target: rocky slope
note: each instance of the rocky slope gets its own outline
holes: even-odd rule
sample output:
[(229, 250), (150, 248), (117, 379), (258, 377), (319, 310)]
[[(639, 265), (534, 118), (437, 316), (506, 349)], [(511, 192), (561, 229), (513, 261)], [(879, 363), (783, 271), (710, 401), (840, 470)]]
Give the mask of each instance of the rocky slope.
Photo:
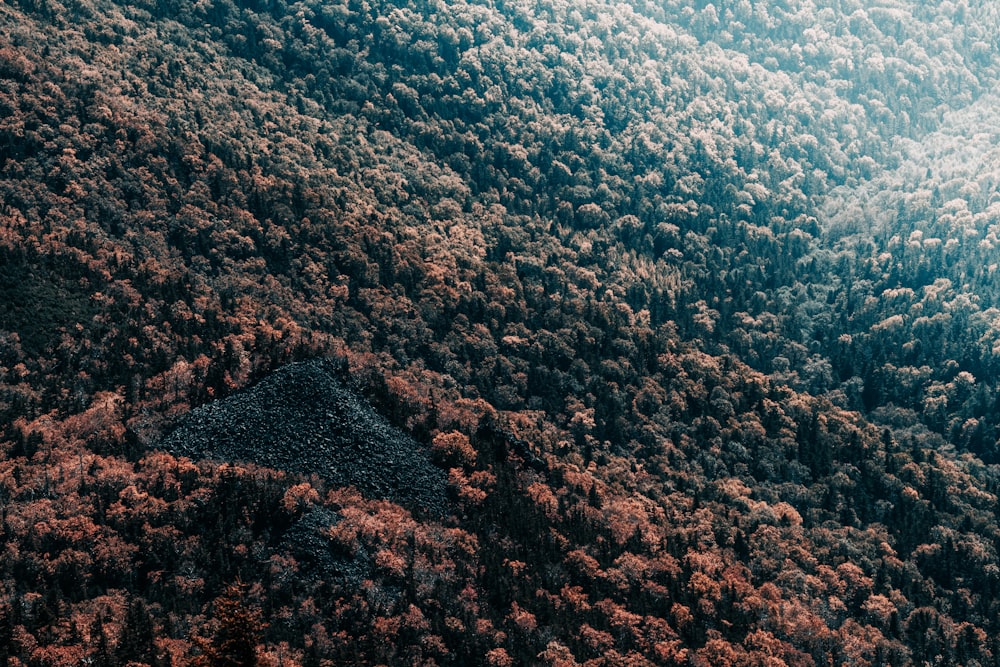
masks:
[(301, 474), (315, 473), (334, 486), (353, 486), (369, 498), (388, 499), (412, 509), (439, 515), (447, 513), (446, 474), (430, 461), (428, 449), (391, 424), (366, 401), (343, 384), (324, 361), (308, 361), (285, 366), (247, 390), (192, 410), (160, 445), (175, 455), (231, 461), (244, 461)]

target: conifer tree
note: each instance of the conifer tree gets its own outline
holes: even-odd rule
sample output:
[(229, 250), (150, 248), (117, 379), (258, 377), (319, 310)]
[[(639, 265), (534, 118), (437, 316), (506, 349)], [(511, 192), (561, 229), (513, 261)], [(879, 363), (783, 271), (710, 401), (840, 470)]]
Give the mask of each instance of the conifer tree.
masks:
[(258, 663), (258, 647), (265, 626), (261, 619), (260, 611), (248, 604), (245, 587), (241, 582), (228, 586), (222, 596), (218, 597), (213, 603), (216, 626), (213, 639), (201, 642), (203, 654), (197, 664), (204, 667), (255, 667)]

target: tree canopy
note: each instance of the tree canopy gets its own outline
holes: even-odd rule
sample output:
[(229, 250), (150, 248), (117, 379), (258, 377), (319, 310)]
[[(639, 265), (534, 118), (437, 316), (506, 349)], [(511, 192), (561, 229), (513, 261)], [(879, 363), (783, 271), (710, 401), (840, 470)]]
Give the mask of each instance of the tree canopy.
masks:
[[(0, 656), (10, 665), (128, 664), (813, 665), (995, 664), (998, 658), (1000, 334), (996, 252), (1000, 239), (997, 164), (1000, 11), (991, 2), (700, 2), (315, 0), (123, 2), (112, 0), (15, 0), (0, 6), (0, 524)], [(191, 409), (242, 390), (290, 361), (330, 357), (349, 385), (423, 446), (446, 473), (451, 510), (445, 517), (410, 512), (382, 495), (240, 461), (195, 461), (160, 450), (164, 437)]]

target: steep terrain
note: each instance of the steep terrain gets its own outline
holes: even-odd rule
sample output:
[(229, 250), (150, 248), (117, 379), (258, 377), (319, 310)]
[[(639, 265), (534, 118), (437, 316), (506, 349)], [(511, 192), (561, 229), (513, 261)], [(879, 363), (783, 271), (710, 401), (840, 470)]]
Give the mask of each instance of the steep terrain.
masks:
[[(996, 2), (667, 0), (659, 3), (353, 0), (147, 2), (24, 0), (0, 5), (0, 660), (19, 665), (220, 664), (234, 646), (260, 664), (851, 665), (996, 664), (1000, 653), (1000, 354), (992, 100), (1000, 80)], [(348, 393), (320, 361), (326, 358), (351, 379)]]
[(323, 362), (303, 362), (279, 369), (252, 387), (192, 410), (159, 445), (177, 456), (228, 461), (244, 461), (304, 475), (315, 474), (335, 487), (354, 486), (366, 497), (388, 499), (415, 510), (442, 516), (448, 511), (445, 473), (431, 463), (429, 449), (390, 424), (363, 399), (343, 385)]

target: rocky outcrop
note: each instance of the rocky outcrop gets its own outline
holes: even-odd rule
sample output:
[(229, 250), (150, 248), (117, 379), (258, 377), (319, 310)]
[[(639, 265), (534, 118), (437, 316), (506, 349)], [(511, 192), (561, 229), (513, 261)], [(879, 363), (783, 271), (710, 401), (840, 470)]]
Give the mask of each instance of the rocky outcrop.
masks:
[(249, 389), (192, 410), (159, 445), (174, 454), (197, 459), (244, 461), (296, 473), (317, 474), (333, 486), (355, 486), (364, 496), (391, 500), (415, 511), (439, 515), (448, 513), (445, 472), (431, 462), (428, 448), (391, 424), (362, 397), (343, 383), (326, 361), (316, 360), (284, 366)]

